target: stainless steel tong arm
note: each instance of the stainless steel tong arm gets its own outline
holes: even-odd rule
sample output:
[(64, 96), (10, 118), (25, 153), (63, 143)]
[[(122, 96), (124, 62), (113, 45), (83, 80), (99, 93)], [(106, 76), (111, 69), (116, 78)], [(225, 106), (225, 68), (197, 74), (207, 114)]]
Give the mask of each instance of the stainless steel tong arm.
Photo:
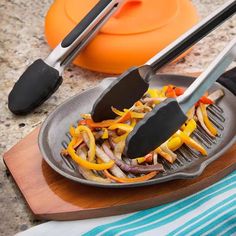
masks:
[(162, 50), (149, 60), (146, 64), (152, 67), (156, 71), (164, 65), (169, 63), (201, 39), (211, 31), (230, 17), (235, 14), (236, 10), (236, 0), (229, 0), (215, 11), (190, 29)]
[(200, 76), (188, 87), (184, 94), (177, 98), (178, 103), (179, 103), (182, 110), (185, 113), (192, 107), (211, 86), (224, 72), (234, 59), (236, 59), (236, 38), (234, 38), (228, 45), (216, 58)]
[[(117, 11), (124, 1), (125, 0), (101, 0), (85, 17), (64, 39), (63, 41), (58, 44), (58, 45), (50, 54), (46, 59), (45, 62), (52, 67), (58, 70), (60, 75), (64, 69), (64, 67), (68, 65), (75, 57), (87, 44), (96, 34), (100, 29), (116, 11)], [(100, 11), (96, 17), (97, 11), (92, 12), (96, 7), (100, 7)], [(84, 26), (82, 32), (77, 32), (81, 29), (80, 25)]]

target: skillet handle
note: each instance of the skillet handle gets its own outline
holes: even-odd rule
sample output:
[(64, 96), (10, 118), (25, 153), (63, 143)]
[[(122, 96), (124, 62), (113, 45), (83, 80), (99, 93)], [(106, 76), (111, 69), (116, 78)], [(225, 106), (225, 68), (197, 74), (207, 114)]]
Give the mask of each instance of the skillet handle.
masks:
[(223, 74), (222, 75), (217, 81), (219, 83), (229, 90), (230, 91), (236, 96), (236, 67), (232, 68), (231, 70), (227, 71)]

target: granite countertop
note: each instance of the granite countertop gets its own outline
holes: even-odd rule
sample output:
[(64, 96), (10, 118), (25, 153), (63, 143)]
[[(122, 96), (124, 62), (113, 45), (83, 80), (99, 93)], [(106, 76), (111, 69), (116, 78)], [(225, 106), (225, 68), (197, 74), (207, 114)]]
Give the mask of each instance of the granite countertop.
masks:
[[(36, 110), (33, 114), (22, 117), (17, 117), (11, 114), (7, 107), (7, 100), (8, 94), (14, 83), (24, 71), (26, 66), (39, 57), (45, 58), (50, 51), (44, 38), (44, 16), (53, 0), (30, 1), (16, 0), (1, 0), (0, 5), (0, 87), (0, 128), (1, 132), (0, 139), (0, 156), (11, 147), (23, 138), (40, 124), (53, 109), (67, 98), (86, 89), (94, 86), (102, 80), (106, 75), (85, 70), (71, 65), (64, 73), (65, 80), (63, 84), (60, 88), (46, 103)], [(0, 235), (12, 235), (15, 233), (26, 229), (41, 222), (37, 220), (32, 216), (11, 177), (7, 171), (1, 157), (0, 164), (0, 211), (1, 215), (0, 228)], [(236, 35), (236, 17), (233, 17), (213, 33), (196, 45), (190, 54), (176, 64), (170, 65), (162, 69), (163, 72), (183, 73), (200, 71), (204, 69), (215, 56), (219, 53), (226, 43)], [(192, 0), (198, 9), (203, 18), (227, 0)]]

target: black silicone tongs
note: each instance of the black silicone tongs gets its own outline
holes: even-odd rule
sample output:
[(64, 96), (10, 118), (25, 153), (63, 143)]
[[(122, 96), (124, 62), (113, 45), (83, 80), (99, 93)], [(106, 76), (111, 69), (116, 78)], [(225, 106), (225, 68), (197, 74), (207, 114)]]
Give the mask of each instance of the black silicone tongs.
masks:
[(128, 108), (132, 106), (136, 101), (140, 99), (147, 90), (149, 86), (149, 81), (155, 77), (155, 72), (164, 65), (170, 62), (190, 47), (201, 39), (216, 27), (222, 23), (236, 12), (236, 0), (230, 0), (221, 7), (185, 33), (163, 50), (143, 65), (138, 67), (134, 67), (125, 72), (120, 76), (106, 89), (104, 91), (94, 104), (91, 114), (92, 114), (92, 119), (96, 122), (116, 117), (115, 116), (111, 109), (112, 106), (121, 109)]
[(125, 0), (100, 0), (88, 14), (76, 26), (49, 55), (45, 60), (39, 59), (32, 63), (21, 76), (14, 86), (9, 95), (8, 102), (8, 107), (14, 114), (23, 115), (29, 113), (34, 109), (40, 105), (54, 93), (62, 83), (62, 79), (61, 75), (64, 69), (75, 57), (88, 43), (95, 35), (104, 24), (118, 9)]
[[(188, 118), (185, 114), (188, 112), (201, 97), (212, 85), (220, 76), (222, 77), (218, 82), (224, 81), (226, 80), (221, 76), (227, 68), (236, 57), (236, 38), (234, 38), (228, 45), (209, 66), (186, 90), (183, 95), (177, 98), (168, 98), (161, 103), (156, 105), (153, 110), (148, 113), (134, 128), (132, 132), (128, 136), (126, 141), (125, 152), (126, 156), (132, 158), (143, 156), (162, 144), (175, 133)], [(231, 83), (232, 87), (230, 91), (236, 95), (236, 90), (235, 83)]]

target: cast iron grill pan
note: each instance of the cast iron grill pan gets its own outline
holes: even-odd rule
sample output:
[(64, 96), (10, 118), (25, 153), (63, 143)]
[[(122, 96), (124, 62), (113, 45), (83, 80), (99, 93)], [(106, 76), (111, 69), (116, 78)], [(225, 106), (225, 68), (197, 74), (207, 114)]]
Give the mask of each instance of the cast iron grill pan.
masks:
[[(58, 173), (74, 181), (84, 184), (100, 187), (122, 188), (123, 187), (134, 187), (150, 185), (177, 179), (182, 179), (193, 178), (199, 176), (208, 164), (220, 157), (229, 147), (233, 145), (236, 140), (235, 136), (236, 132), (236, 124), (235, 120), (236, 102), (235, 95), (219, 83), (215, 83), (210, 90), (210, 93), (218, 89), (223, 89), (225, 94), (217, 103), (208, 107), (209, 115), (210, 119), (215, 125), (218, 130), (219, 134), (216, 138), (212, 138), (204, 131), (200, 125), (191, 137), (203, 145), (208, 152), (208, 156), (203, 156), (188, 147), (184, 145), (175, 152), (178, 156), (176, 161), (172, 164), (161, 158), (157, 159), (164, 166), (165, 172), (159, 174), (154, 178), (145, 182), (133, 183), (99, 183), (87, 180), (79, 173), (78, 168), (71, 158), (64, 157), (60, 154), (61, 150), (67, 146), (71, 138), (68, 132), (70, 125), (76, 125), (80, 118), (80, 113), (89, 113), (94, 103), (101, 93), (113, 80), (113, 78), (107, 78), (100, 85), (92, 89), (86, 91), (71, 98), (61, 105), (53, 112), (49, 116), (42, 125), (39, 136), (39, 147), (45, 161)], [(160, 88), (167, 84), (172, 84), (183, 87), (187, 87), (193, 82), (194, 78), (186, 76), (178, 75), (158, 74), (152, 81), (150, 87)]]

